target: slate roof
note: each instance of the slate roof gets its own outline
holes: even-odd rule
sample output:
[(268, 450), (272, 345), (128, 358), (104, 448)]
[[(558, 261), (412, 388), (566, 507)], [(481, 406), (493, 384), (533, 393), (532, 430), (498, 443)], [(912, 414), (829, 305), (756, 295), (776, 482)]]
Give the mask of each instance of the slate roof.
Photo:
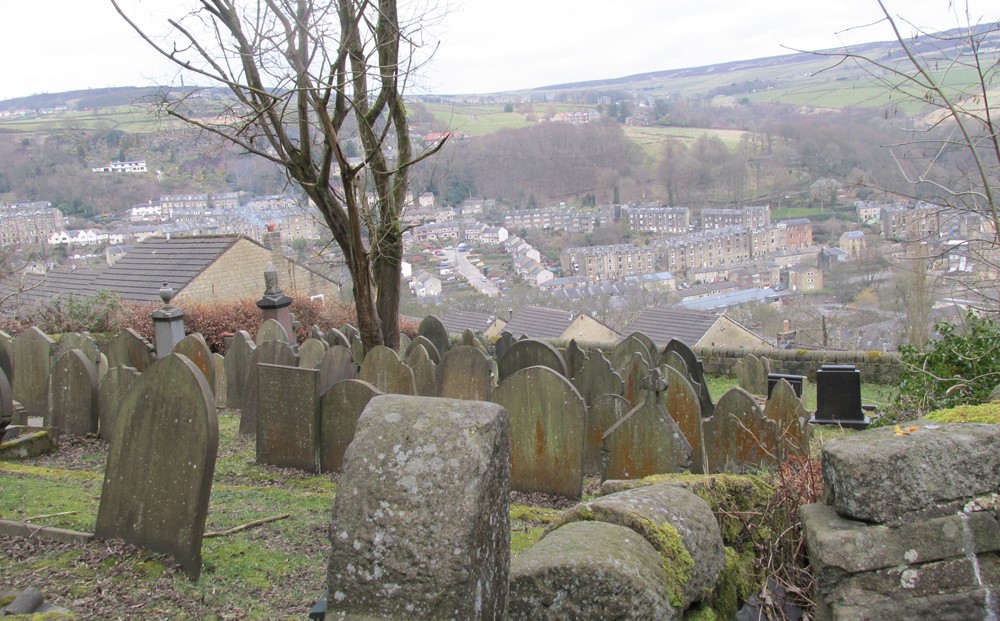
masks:
[(7, 300), (3, 307), (20, 312), (27, 308), (36, 308), (57, 297), (71, 294), (77, 297), (88, 297), (94, 293), (93, 281), (101, 271), (87, 268), (58, 267), (50, 270), (45, 275), (26, 273), (23, 278), (14, 276), (0, 281), (0, 299)]
[(441, 320), (449, 334), (461, 334), (467, 329), (471, 330), (475, 333), (484, 333), (497, 319), (491, 315), (482, 313), (468, 312), (449, 309), (441, 318)]
[(689, 346), (695, 346), (698, 342), (720, 318), (718, 314), (711, 312), (684, 309), (676, 307), (654, 307), (645, 309), (639, 317), (621, 333), (630, 334), (637, 331), (642, 332), (651, 338), (658, 347), (664, 347), (672, 338), (677, 339)]
[(573, 312), (556, 309), (530, 306), (525, 306), (514, 315), (503, 331), (509, 332), (516, 338), (523, 336), (540, 339), (559, 339), (571, 325), (575, 316)]

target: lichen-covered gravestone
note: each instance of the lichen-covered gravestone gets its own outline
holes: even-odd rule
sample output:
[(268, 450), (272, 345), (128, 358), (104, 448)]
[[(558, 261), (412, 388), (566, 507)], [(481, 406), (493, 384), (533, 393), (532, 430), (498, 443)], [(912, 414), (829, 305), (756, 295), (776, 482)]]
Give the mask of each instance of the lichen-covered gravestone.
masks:
[(492, 374), (493, 364), (491, 360), (477, 348), (473, 346), (460, 345), (453, 348), (446, 353), (438, 372), (439, 380), (439, 397), (467, 400), (489, 400), (492, 390)]
[(214, 392), (215, 386), (215, 366), (212, 360), (212, 353), (203, 336), (198, 333), (192, 333), (179, 340), (172, 351), (186, 357), (195, 364), (204, 375), (210, 387)]
[(318, 369), (321, 363), (327, 349), (325, 342), (315, 338), (308, 338), (299, 346), (299, 355), (300, 359), (299, 364), (300, 368)]
[(544, 341), (533, 339), (525, 339), (512, 344), (498, 360), (499, 378), (501, 382), (506, 378), (521, 370), (534, 366), (544, 366), (554, 371), (564, 377), (568, 377), (568, 371), (567, 366), (562, 356), (556, 348)]
[(272, 341), (279, 341), (285, 343), (290, 343), (291, 341), (286, 329), (281, 323), (274, 319), (268, 319), (262, 323), (258, 331), (255, 340), (256, 345), (259, 346), (265, 342)]
[(732, 388), (721, 397), (715, 407), (715, 414), (703, 423), (706, 466), (706, 473), (743, 473), (749, 469), (777, 463), (778, 448), (777, 443), (777, 425), (766, 418), (750, 394), (739, 388)]
[(422, 346), (426, 351), (431, 361), (439, 365), (442, 358), (442, 353), (434, 343), (426, 337), (417, 335), (408, 345), (404, 352), (404, 357), (408, 356), (411, 351), (417, 347)]
[(698, 393), (701, 410), (703, 418), (712, 417), (714, 406), (706, 383), (703, 364), (690, 347), (676, 339), (671, 339), (665, 347), (661, 355), (661, 361), (664, 361), (670, 352), (676, 352), (684, 361), (689, 374), (688, 378), (692, 385)]
[(691, 472), (698, 474), (704, 473), (704, 450), (703, 423), (698, 396), (695, 390), (686, 377), (672, 367), (664, 367), (667, 386), (666, 391), (660, 393), (659, 398), (669, 414), (691, 446)]
[(355, 435), (357, 423), (370, 400), (376, 396), (383, 394), (370, 384), (361, 380), (347, 379), (334, 384), (321, 398), (320, 449), (320, 468), (323, 473), (341, 471), (345, 452)]
[(604, 435), (602, 451), (608, 455), (602, 479), (635, 479), (657, 474), (678, 472), (690, 468), (691, 446), (654, 392), (650, 391), (643, 403), (635, 408), (606, 431)]
[(319, 367), (319, 394), (324, 394), (334, 385), (341, 381), (356, 378), (358, 370), (349, 349), (340, 345), (336, 345), (329, 348), (325, 353)]
[(650, 350), (644, 340), (637, 336), (636, 332), (617, 343), (608, 356), (613, 368), (624, 373), (625, 367), (630, 364), (636, 354), (641, 355), (644, 361), (649, 365), (656, 361), (652, 357)]
[(217, 408), (224, 408), (228, 407), (228, 398), (227, 375), (225, 368), (224, 357), (220, 354), (212, 352), (210, 356), (214, 372), (214, 385), (212, 386)]
[(505, 413), (501, 407), (489, 403), (390, 395), (373, 398), (360, 419), (356, 436), (348, 450), (338, 486), (330, 528), (332, 548), (328, 570), (328, 616), (345, 615), (350, 618), (426, 620), (505, 620), (507, 611), (510, 532), (508, 504), (510, 450)]
[(437, 349), (438, 353), (442, 355), (450, 348), (450, 336), (446, 328), (439, 318), (433, 315), (427, 315), (420, 323), (418, 329), (418, 335), (426, 338), (432, 342)]
[(564, 359), (567, 365), (569, 379), (574, 380), (583, 368), (588, 359), (588, 355), (577, 343), (575, 339), (572, 339), (563, 354)]
[(134, 368), (126, 366), (119, 366), (111, 368), (99, 382), (98, 389), (99, 436), (102, 440), (109, 441), (113, 436), (114, 427), (123, 402), (128, 394), (136, 384), (141, 376)]
[(225, 365), (227, 380), (227, 407), (234, 409), (242, 409), (245, 398), (247, 374), (250, 363), (250, 359), (256, 347), (249, 333), (241, 329), (234, 334), (228, 345), (225, 357)]
[(588, 405), (592, 404), (598, 397), (608, 394), (613, 395), (622, 395), (624, 391), (624, 385), (621, 375), (612, 368), (610, 361), (598, 350), (591, 354), (581, 370), (573, 379), (573, 383)]
[(319, 440), (320, 414), (317, 370), (266, 364), (258, 364), (258, 390), (256, 441), (256, 463), (282, 467), (295, 468), (309, 472), (317, 472), (319, 468)]
[(386, 346), (376, 346), (366, 355), (357, 379), (369, 382), (382, 392), (392, 394), (414, 395), (416, 391), (413, 371), (400, 359), (398, 353)]
[(52, 365), (52, 355), (55, 345), (53, 340), (36, 327), (32, 327), (14, 339), (12, 347), (15, 373), (12, 385), (13, 398), (24, 406), (29, 417), (44, 417), (48, 415), (48, 389), (49, 375)]
[(775, 385), (765, 406), (764, 414), (767, 419), (773, 421), (777, 426), (779, 453), (778, 457), (781, 461), (790, 456), (809, 456), (809, 446), (806, 428), (810, 415), (802, 404), (802, 400), (795, 394), (795, 390), (787, 380), (781, 379)]
[(114, 338), (108, 351), (109, 367), (122, 366), (128, 366), (134, 368), (141, 373), (150, 367), (156, 360), (155, 349), (152, 344), (132, 329), (128, 328), (120, 333)]
[(251, 355), (248, 366), (245, 383), (246, 389), (240, 422), (239, 433), (246, 435), (256, 434), (257, 426), (256, 418), (259, 393), (258, 376), (256, 368), (258, 364), (271, 364), (292, 367), (297, 367), (298, 357), (288, 344), (274, 339), (263, 343), (256, 348)]
[(606, 431), (630, 412), (632, 408), (628, 401), (619, 395), (606, 394), (597, 397), (587, 410), (587, 428), (585, 441), (584, 472), (589, 475), (600, 475), (602, 468), (602, 456), (603, 438)]
[(201, 571), (201, 549), (218, 446), (218, 420), (205, 377), (192, 362), (180, 355), (171, 354), (148, 369), (125, 399), (110, 444), (95, 532), (99, 539), (120, 539), (152, 551), (172, 555), (187, 574), (196, 580)]
[(413, 371), (415, 391), (416, 396), (433, 397), (438, 397), (438, 372), (437, 365), (430, 360), (426, 349), (422, 346), (410, 350), (404, 363)]
[(46, 421), (49, 426), (58, 428), (67, 435), (81, 436), (98, 431), (98, 382), (96, 366), (79, 349), (71, 349), (57, 359), (49, 376), (48, 402), (49, 412)]

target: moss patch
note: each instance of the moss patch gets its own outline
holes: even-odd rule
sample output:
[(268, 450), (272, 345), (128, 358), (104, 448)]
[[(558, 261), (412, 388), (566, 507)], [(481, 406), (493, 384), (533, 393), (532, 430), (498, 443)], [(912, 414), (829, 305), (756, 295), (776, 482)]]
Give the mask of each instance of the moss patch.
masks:
[(511, 505), (509, 511), (511, 522), (518, 521), (533, 525), (544, 525), (550, 523), (560, 515), (560, 511), (556, 509), (523, 505)]
[(705, 605), (701, 605), (687, 611), (684, 617), (684, 621), (717, 621), (719, 618), (713, 609)]
[(755, 577), (754, 564), (755, 559), (753, 553), (749, 552), (740, 553), (731, 547), (725, 547), (726, 560), (725, 565), (720, 575), (715, 592), (710, 603), (712, 608), (720, 619), (734, 619), (743, 602), (747, 600), (760, 586), (760, 580)]
[(935, 411), (927, 416), (927, 420), (940, 423), (957, 423), (961, 422), (982, 423), (1000, 423), (1000, 401), (993, 402), (976, 405), (964, 405), (953, 408)]

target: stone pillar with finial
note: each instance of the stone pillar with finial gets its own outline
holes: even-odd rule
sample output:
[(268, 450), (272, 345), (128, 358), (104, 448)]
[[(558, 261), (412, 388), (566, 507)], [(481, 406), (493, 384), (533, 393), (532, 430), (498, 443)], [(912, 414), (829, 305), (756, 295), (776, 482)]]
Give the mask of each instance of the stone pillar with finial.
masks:
[(159, 294), (165, 305), (151, 314), (154, 325), (154, 329), (157, 359), (162, 359), (171, 353), (178, 342), (184, 338), (184, 311), (180, 308), (169, 304), (178, 292), (168, 285), (166, 281), (159, 290)]
[(294, 345), (295, 334), (289, 307), (293, 300), (281, 291), (278, 281), (278, 274), (275, 265), (269, 261), (265, 267), (265, 291), (263, 297), (255, 303), (262, 310), (263, 320), (274, 319), (284, 327)]

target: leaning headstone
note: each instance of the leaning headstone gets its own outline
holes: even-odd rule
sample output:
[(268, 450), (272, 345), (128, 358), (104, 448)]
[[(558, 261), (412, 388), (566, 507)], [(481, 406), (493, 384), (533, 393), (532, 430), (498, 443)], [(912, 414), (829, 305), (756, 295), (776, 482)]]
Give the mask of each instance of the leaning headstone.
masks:
[(418, 335), (426, 338), (434, 344), (439, 354), (443, 355), (450, 347), (450, 336), (446, 328), (439, 318), (433, 315), (428, 315), (420, 322), (418, 330)]
[(333, 385), (321, 398), (320, 449), (320, 470), (324, 473), (341, 471), (345, 452), (354, 438), (358, 421), (369, 401), (377, 395), (383, 394), (370, 384), (361, 380), (347, 379)]
[(97, 367), (99, 364), (101, 353), (97, 343), (89, 333), (86, 332), (82, 333), (68, 333), (61, 335), (56, 348), (54, 358), (57, 359), (63, 354), (71, 350), (76, 349), (80, 350), (89, 361)]
[(98, 539), (120, 539), (151, 551), (172, 555), (187, 574), (196, 579), (201, 571), (201, 550), (218, 445), (218, 421), (209, 386), (198, 368), (183, 356), (171, 354), (149, 368), (124, 400), (110, 444), (95, 532)]
[(837, 425), (854, 429), (864, 429), (870, 423), (862, 408), (860, 371), (856, 367), (849, 365), (824, 365), (816, 372), (817, 408), (812, 422), (816, 424)]
[(563, 496), (569, 498), (581, 498), (583, 482), (583, 456), (586, 427), (586, 406), (579, 394), (564, 376), (548, 368), (536, 366), (521, 370), (502, 381), (493, 394), (492, 401), (505, 407), (509, 416), (512, 457), (512, 472), (511, 489), (524, 492), (538, 492)]
[(48, 397), (49, 410), (46, 419), (47, 426), (59, 428), (66, 435), (82, 436), (98, 432), (98, 382), (96, 366), (80, 350), (74, 349), (65, 353), (57, 359), (49, 376)]
[(328, 345), (332, 347), (335, 346), (341, 346), (350, 349), (350, 341), (346, 335), (345, 335), (339, 330), (335, 328), (330, 328), (325, 334), (325, 339)]
[(499, 406), (478, 402), (387, 395), (374, 398), (363, 413), (353, 444), (349, 447), (339, 482), (330, 528), (332, 547), (328, 571), (328, 611), (351, 618), (392, 619), (476, 619), (501, 621), (507, 618), (510, 531), (508, 505), (510, 450), (506, 416)]
[(792, 387), (788, 382), (782, 379), (774, 387), (764, 409), (764, 416), (777, 425), (778, 445), (779, 451), (777, 458), (781, 461), (790, 456), (809, 456), (809, 447), (806, 431), (806, 425), (809, 420), (810, 416)]
[(13, 340), (13, 360), (15, 372), (12, 388), (14, 400), (20, 402), (26, 409), (28, 417), (44, 417), (48, 415), (48, 389), (49, 375), (52, 365), (52, 355), (55, 345), (53, 340), (36, 327), (33, 326)]
[(250, 360), (256, 347), (248, 332), (241, 330), (234, 334), (228, 345), (225, 357), (225, 366), (227, 378), (227, 404), (230, 409), (242, 409), (245, 399), (247, 374), (250, 367)]
[(98, 387), (99, 436), (102, 440), (109, 441), (113, 437), (114, 427), (123, 403), (126, 397), (136, 384), (141, 376), (134, 368), (125, 366), (111, 367), (105, 376), (100, 379)]
[(573, 383), (589, 406), (600, 396), (608, 394), (613, 395), (622, 395), (624, 391), (624, 384), (621, 376), (617, 371), (613, 370), (611, 364), (601, 351), (595, 350), (588, 358), (582, 369), (573, 379)]
[(705, 446), (706, 473), (742, 473), (759, 466), (776, 464), (778, 453), (776, 425), (765, 417), (750, 394), (740, 388), (732, 388), (720, 398), (712, 418), (704, 421), (703, 425)]
[(416, 389), (413, 371), (402, 361), (394, 350), (384, 346), (376, 346), (367, 355), (358, 375), (358, 379), (368, 382), (384, 393), (392, 394), (415, 395)]
[(604, 433), (602, 453), (606, 454), (602, 479), (637, 479), (656, 474), (673, 473), (689, 469), (691, 461), (691, 446), (654, 392), (649, 391), (644, 402), (633, 409)]
[(571, 523), (550, 533), (536, 544), (512, 560), (510, 572), (510, 599), (508, 620), (513, 621), (553, 621), (593, 619), (616, 619), (640, 621), (669, 621), (679, 618), (679, 612), (671, 605), (667, 578), (662, 559), (655, 548), (639, 534), (628, 528), (604, 522), (587, 521)]
[(475, 346), (460, 345), (448, 350), (438, 371), (440, 397), (467, 400), (488, 401), (493, 390), (492, 382), (493, 362)]
[(639, 353), (635, 353), (632, 358), (622, 369), (622, 377), (624, 384), (623, 396), (635, 407), (644, 401), (648, 388), (648, 381), (650, 374), (650, 366), (646, 359)]
[(671, 352), (676, 352), (685, 362), (691, 383), (698, 393), (703, 418), (711, 417), (714, 410), (714, 406), (710, 396), (705, 378), (703, 363), (688, 346), (679, 340), (671, 339), (667, 344), (661, 356), (661, 362)]
[(623, 418), (632, 410), (632, 405), (622, 396), (611, 394), (605, 394), (595, 398), (593, 403), (587, 408), (587, 427), (585, 439), (584, 460), (584, 473), (588, 475), (600, 475), (603, 469), (602, 458), (603, 437), (606, 431)]
[(353, 359), (350, 350), (340, 345), (331, 346), (325, 353), (319, 367), (319, 394), (324, 394), (334, 385), (339, 382), (350, 379), (356, 379), (358, 368)]
[(109, 367), (122, 366), (129, 366), (141, 373), (147, 369), (156, 361), (155, 350), (154, 346), (132, 329), (128, 328), (120, 333), (114, 338), (108, 351)]
[(588, 357), (587, 353), (578, 345), (575, 339), (572, 339), (563, 354), (564, 359), (567, 365), (568, 377), (572, 381), (580, 372), (586, 364)]
[(404, 358), (409, 355), (411, 351), (417, 347), (422, 346), (426, 351), (431, 361), (436, 364), (440, 364), (442, 352), (440, 352), (433, 342), (423, 336), (416, 336), (410, 343), (404, 352)]
[(6, 376), (9, 382), (13, 382), (14, 373), (13, 360), (13, 340), (11, 336), (4, 331), (0, 331), (0, 369)]
[(675, 369), (669, 366), (664, 367), (667, 389), (659, 395), (660, 400), (691, 446), (691, 472), (698, 474), (704, 473), (704, 452), (703, 423), (698, 396), (696, 392), (688, 380)]
[(225, 358), (220, 354), (216, 353), (212, 353), (211, 358), (214, 374), (214, 382), (213, 391), (217, 408), (224, 408), (228, 407), (228, 395), (227, 376), (225, 368)]
[(422, 345), (412, 349), (405, 362), (408, 367), (413, 371), (415, 391), (416, 396), (433, 397), (438, 397), (438, 369), (428, 356), (427, 351)]
[(286, 329), (282, 324), (275, 319), (271, 318), (264, 321), (258, 330), (255, 340), (256, 345), (259, 346), (264, 342), (273, 341), (279, 341), (285, 343), (291, 343), (290, 338)]
[(609, 355), (609, 359), (613, 367), (617, 370), (624, 372), (625, 367), (630, 364), (636, 354), (641, 355), (644, 361), (649, 365), (656, 361), (652, 359), (652, 354), (644, 341), (633, 333), (614, 346)]
[(314, 369), (318, 369), (321, 363), (327, 349), (326, 344), (321, 340), (314, 338), (308, 338), (299, 347), (299, 365), (301, 368)]
[(498, 361), (499, 377), (501, 382), (506, 378), (521, 370), (534, 366), (543, 366), (551, 369), (565, 378), (568, 374), (567, 366), (562, 356), (555, 347), (544, 341), (533, 339), (525, 339), (512, 344)]
[(214, 391), (215, 383), (215, 368), (212, 358), (211, 351), (202, 335), (197, 333), (193, 333), (184, 337), (176, 343), (172, 351), (186, 357), (198, 367), (200, 371), (204, 374), (209, 385)]
[(240, 421), (239, 433), (246, 435), (256, 434), (257, 425), (257, 408), (259, 395), (257, 364), (270, 364), (291, 367), (298, 367), (298, 357), (288, 344), (274, 339), (263, 343), (256, 348), (251, 355), (247, 370), (245, 382), (246, 390)]
[(257, 424), (256, 433), (256, 463), (281, 467), (294, 468), (309, 472), (317, 472), (319, 468), (320, 413), (317, 370), (266, 364), (258, 364), (257, 368), (258, 380)]

